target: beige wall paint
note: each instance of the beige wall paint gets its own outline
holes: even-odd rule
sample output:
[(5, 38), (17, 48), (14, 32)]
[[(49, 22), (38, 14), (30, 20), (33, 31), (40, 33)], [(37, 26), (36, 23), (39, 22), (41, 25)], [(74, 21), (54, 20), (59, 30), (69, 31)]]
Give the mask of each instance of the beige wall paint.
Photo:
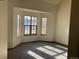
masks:
[(13, 7), (12, 8), (16, 6), (16, 7), (28, 9), (35, 10), (37, 10), (49, 12), (53, 12), (54, 9), (55, 11), (56, 6), (49, 3), (43, 2), (45, 1), (35, 0), (9, 0), (10, 6), (12, 5)]
[[(56, 22), (56, 18), (55, 20), (56, 13), (55, 12), (51, 14), (47, 14), (43, 13), (45, 14), (40, 14), (40, 16), (46, 16), (48, 20), (47, 21), (47, 35), (46, 36), (42, 36), (41, 34), (40, 38), (41, 40), (46, 41), (53, 42), (53, 41), (55, 37), (55, 30), (56, 26), (55, 28)], [(40, 27), (40, 29), (41, 29), (41, 28)]]
[[(13, 13), (13, 37), (12, 46), (14, 47), (21, 43), (21, 19), (22, 21), (21, 17), (22, 11), (17, 8), (12, 9), (14, 10)], [(19, 29), (20, 33), (19, 32), (19, 36), (17, 36), (17, 15), (21, 16), (20, 17), (19, 20), (20, 22), (19, 27), (20, 25)]]
[(8, 4), (7, 6), (7, 0), (3, 0), (5, 1), (0, 1), (0, 59), (7, 59), (7, 37), (8, 39), (7, 34), (7, 30), (8, 32), (7, 28), (8, 24), (7, 26), (7, 19), (8, 21), (7, 16), (8, 16), (7, 11), (8, 11), (7, 8)]
[[(22, 16), (23, 17), (24, 15), (37, 16), (38, 17), (38, 27), (37, 27), (37, 35), (34, 35), (34, 36), (24, 36), (24, 31), (23, 31), (24, 30), (24, 26), (22, 22), (22, 36), (24, 37), (22, 39), (23, 42), (38, 41), (38, 40), (41, 40), (41, 41), (53, 41), (55, 35), (54, 34), (55, 33), (55, 13), (52, 13), (52, 14), (51, 13), (34, 13), (34, 12), (27, 12), (27, 11), (23, 11)], [(47, 21), (47, 35), (41, 35), (41, 19), (40, 19), (42, 16), (46, 16), (48, 18), (48, 21)], [(22, 18), (22, 20), (24, 19)], [(52, 23), (52, 26), (51, 26)], [(22, 21), (23, 22), (23, 21)]]
[(70, 20), (70, 16), (71, 4), (71, 0), (63, 0), (60, 4), (57, 9), (57, 19), (56, 32), (56, 40), (54, 41), (56, 41), (63, 44), (68, 45), (69, 37), (69, 32)]
[[(36, 11), (35, 13), (35, 10), (27, 11), (25, 11), (20, 8), (14, 8), (14, 15), (13, 19), (14, 17), (13, 24), (13, 35), (12, 46), (8, 48), (12, 48), (16, 46), (21, 43), (25, 42), (38, 41), (38, 40), (45, 41), (53, 41), (53, 40), (55, 36), (55, 12), (51, 14), (52, 13), (46, 13), (48, 12), (44, 13), (46, 12), (40, 12), (42, 11), (38, 12)], [(38, 24), (37, 31), (37, 35), (34, 35), (30, 36), (32, 35), (28, 36), (24, 36), (24, 24), (23, 26), (24, 22), (23, 24), (23, 18), (26, 14), (27, 17), (27, 15), (32, 16), (37, 16), (38, 18)], [(41, 19), (40, 19), (42, 16), (46, 16), (48, 18), (47, 25), (47, 35), (41, 35), (41, 21), (40, 23)], [(21, 20), (20, 26), (21, 32), (20, 30), (21, 34), (20, 37), (17, 37), (17, 33), (16, 28), (17, 30), (16, 24), (17, 26), (16, 21), (16, 15), (20, 14), (18, 15), (20, 15), (20, 22)], [(51, 25), (52, 23), (52, 27)]]
[[(8, 36), (8, 48), (10, 48), (14, 47), (18, 44), (22, 42), (36, 41), (36, 40), (40, 38), (40, 40), (47, 41), (53, 41), (54, 38), (55, 40), (55, 33), (56, 35), (56, 40), (55, 41), (68, 45), (68, 41), (69, 29), (70, 15), (70, 9), (71, 1), (69, 0), (63, 0), (61, 4), (57, 6), (57, 10), (56, 10), (56, 6), (50, 4), (45, 2), (34, 0), (35, 1), (29, 0), (25, 1), (27, 0), (9, 0), (9, 6), (8, 4), (9, 8), (8, 12), (9, 10), (8, 18), (9, 16), (8, 25), (8, 30), (9, 28), (8, 33), (9, 33)], [(16, 16), (14, 16), (14, 13), (17, 13), (15, 12), (13, 12), (15, 7), (17, 7), (27, 9), (36, 10), (45, 12), (52, 13), (52, 15), (44, 14), (46, 13), (40, 14), (31, 12), (30, 14), (38, 15), (43, 16), (43, 15), (47, 16), (49, 21), (48, 20), (48, 24), (47, 27), (48, 25), (47, 30), (47, 36), (40, 36), (39, 34), (40, 30), (38, 30), (38, 35), (36, 36), (30, 36), (24, 37), (23, 34), (22, 28), (21, 31), (22, 31), (21, 36), (21, 40), (16, 37), (16, 25), (15, 27), (16, 23), (15, 25), (16, 21), (15, 23), (16, 19), (15, 20)], [(57, 25), (56, 22), (56, 17), (57, 16)], [(28, 14), (28, 12), (25, 12), (25, 14)], [(57, 11), (57, 15), (56, 15), (56, 11)], [(21, 13), (23, 14), (24, 12)], [(24, 15), (22, 15), (20, 15), (22, 16)], [(22, 17), (21, 19), (23, 19)], [(32, 37), (32, 41), (31, 39)]]
[[(47, 12), (52, 12), (53, 14), (52, 18), (53, 17), (54, 18), (55, 17), (56, 7), (50, 4), (40, 1), (34, 0), (35, 1), (31, 0), (9, 0), (9, 6), (8, 4), (9, 8), (8, 9), (9, 13), (8, 16), (9, 14), (8, 18), (9, 16), (8, 25), (8, 34), (9, 32), (8, 37), (8, 48), (11, 48), (17, 44), (13, 45), (14, 40), (15, 41), (18, 41), (14, 38), (16, 37), (14, 33), (15, 33), (14, 26), (13, 20), (14, 22), (13, 17), (13, 9), (16, 7), (23, 8), (27, 9), (36, 10)], [(54, 19), (54, 20), (55, 20), (56, 19)], [(51, 33), (50, 32), (50, 34), (51, 34)], [(52, 36), (52, 38), (53, 38), (53, 37)]]

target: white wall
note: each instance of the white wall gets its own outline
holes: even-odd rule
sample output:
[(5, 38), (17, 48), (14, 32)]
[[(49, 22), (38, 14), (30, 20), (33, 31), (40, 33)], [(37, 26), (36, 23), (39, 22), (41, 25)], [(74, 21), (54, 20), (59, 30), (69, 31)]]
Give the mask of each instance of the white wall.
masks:
[(7, 1), (5, 0), (4, 1), (0, 1), (0, 59), (7, 59), (7, 37), (8, 39), (7, 34), (7, 30), (8, 32), (7, 27), (8, 26), (7, 23), (8, 19), (7, 18), (8, 14), (7, 13), (8, 10), (7, 9), (8, 4), (7, 6)]
[(69, 32), (70, 20), (70, 16), (71, 4), (71, 0), (62, 0), (62, 1), (57, 8), (57, 18), (56, 31), (56, 40), (54, 41), (56, 41), (63, 44), (68, 45), (69, 37)]

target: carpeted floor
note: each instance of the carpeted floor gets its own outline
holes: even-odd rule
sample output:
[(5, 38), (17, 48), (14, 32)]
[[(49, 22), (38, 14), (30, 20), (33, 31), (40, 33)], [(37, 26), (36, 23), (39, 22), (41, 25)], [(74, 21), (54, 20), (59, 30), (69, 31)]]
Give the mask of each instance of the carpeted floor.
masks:
[(33, 42), (29, 43), (24, 43), (19, 45), (15, 48), (10, 50), (8, 50), (8, 59), (67, 59), (67, 51), (68, 51), (67, 47), (60, 45), (56, 43), (40, 42)]

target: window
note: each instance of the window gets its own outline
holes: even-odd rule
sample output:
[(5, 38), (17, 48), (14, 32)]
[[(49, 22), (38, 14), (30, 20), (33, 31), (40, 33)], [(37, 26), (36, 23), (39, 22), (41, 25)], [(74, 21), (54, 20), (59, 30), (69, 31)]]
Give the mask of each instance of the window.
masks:
[(32, 35), (37, 34), (37, 17), (31, 16), (33, 17), (29, 16), (24, 16), (24, 34), (27, 35)]
[(20, 21), (19, 20), (20, 16), (18, 14), (17, 16), (17, 38), (20, 34), (19, 25)]
[(42, 22), (41, 34), (46, 35), (47, 23), (47, 18), (46, 17), (42, 17), (42, 21), (41, 24)]

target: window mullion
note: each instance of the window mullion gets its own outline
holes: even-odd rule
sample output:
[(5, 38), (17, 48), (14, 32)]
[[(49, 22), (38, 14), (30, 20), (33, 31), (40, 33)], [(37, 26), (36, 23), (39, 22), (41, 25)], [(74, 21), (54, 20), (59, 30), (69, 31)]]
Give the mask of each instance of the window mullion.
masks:
[(30, 26), (30, 34), (32, 34), (32, 17), (31, 15)]

